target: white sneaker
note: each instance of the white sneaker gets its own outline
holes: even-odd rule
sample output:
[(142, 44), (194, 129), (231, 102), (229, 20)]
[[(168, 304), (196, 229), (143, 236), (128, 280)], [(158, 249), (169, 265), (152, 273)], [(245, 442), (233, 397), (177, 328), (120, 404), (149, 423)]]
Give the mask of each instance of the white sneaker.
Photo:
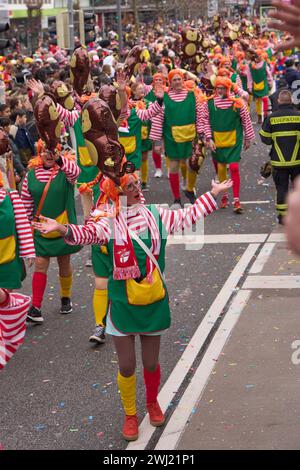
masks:
[(156, 169), (154, 176), (156, 178), (161, 178), (162, 176), (162, 170), (160, 169)]

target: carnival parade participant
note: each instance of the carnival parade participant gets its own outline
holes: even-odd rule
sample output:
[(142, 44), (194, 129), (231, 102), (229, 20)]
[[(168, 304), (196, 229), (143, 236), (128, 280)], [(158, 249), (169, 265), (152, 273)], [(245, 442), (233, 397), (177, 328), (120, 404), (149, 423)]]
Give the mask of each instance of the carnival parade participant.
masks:
[(249, 99), (249, 95), (245, 89), (241, 78), (237, 71), (232, 68), (232, 63), (230, 57), (222, 57), (220, 60), (220, 66), (217, 73), (217, 76), (226, 76), (231, 80), (234, 85), (233, 87), (234, 91), (237, 95), (241, 97), (242, 97), (247, 103)]
[(0, 287), (11, 290), (20, 288), (26, 275), (24, 259), (29, 258), (29, 265), (33, 264), (35, 256), (35, 251), (30, 224), (27, 217), (26, 211), (17, 191), (4, 189), (2, 173), (0, 171)]
[[(99, 216), (92, 218), (83, 226), (69, 224), (63, 225), (52, 219), (44, 218), (34, 224), (35, 229), (46, 235), (58, 231), (67, 243), (72, 246), (88, 244), (98, 244), (107, 246), (111, 264), (113, 268), (109, 280), (108, 288), (109, 306), (106, 332), (112, 335), (117, 352), (119, 364), (118, 383), (125, 414), (125, 421), (123, 429), (123, 437), (129, 441), (136, 440), (138, 436), (138, 419), (136, 409), (136, 382), (135, 369), (136, 365), (135, 336), (140, 336), (141, 342), (147, 407), (151, 425), (161, 426), (165, 419), (157, 400), (160, 378), (159, 352), (161, 333), (170, 326), (170, 315), (167, 288), (162, 276), (165, 264), (165, 248), (168, 234), (189, 226), (197, 220), (210, 214), (217, 208), (215, 199), (220, 192), (228, 189), (232, 184), (231, 180), (216, 184), (213, 180), (211, 191), (198, 198), (193, 206), (177, 211), (171, 211), (158, 206), (145, 206), (140, 203), (141, 191), (135, 174), (122, 176), (120, 186), (108, 179), (103, 185), (104, 192), (116, 205), (116, 213), (109, 218)], [(127, 206), (120, 207), (120, 195), (127, 197)]]
[[(53, 152), (48, 150), (40, 139), (38, 145), (38, 155), (35, 159), (31, 160), (29, 165), (30, 169), (24, 180), (21, 195), (29, 220), (32, 221), (41, 215), (50, 216), (65, 223), (72, 222), (76, 223), (74, 192), (74, 186), (80, 171), (76, 164), (74, 155), (63, 155), (58, 148)], [(58, 257), (61, 305), (60, 313), (65, 314), (72, 312), (71, 292), (72, 288), (72, 270), (70, 260), (71, 254), (79, 251), (81, 247), (74, 247), (66, 246), (59, 233), (54, 233), (49, 236), (34, 231), (34, 241), (36, 253), (35, 268), (32, 280), (32, 303), (27, 318), (34, 323), (44, 323), (41, 308), (47, 281), (47, 273), (51, 257)]]
[[(162, 140), (164, 141), (165, 153), (170, 161), (170, 167), (169, 180), (171, 189), (174, 199), (174, 204), (181, 204), (179, 169), (180, 162), (185, 162), (192, 154), (192, 143), (198, 135), (202, 133), (200, 104), (197, 101), (194, 93), (186, 90), (184, 86), (184, 76), (182, 70), (174, 69), (169, 74), (169, 92), (164, 94), (164, 108), (160, 114), (153, 118), (150, 138), (155, 141), (155, 148), (158, 154), (162, 152)], [(195, 196), (194, 189), (197, 177), (197, 174), (189, 168), (187, 170), (187, 188), (184, 193), (191, 203), (195, 202)]]
[(256, 112), (258, 116), (258, 124), (262, 124), (264, 118), (268, 112), (268, 98), (269, 92), (272, 88), (273, 82), (273, 78), (271, 72), (267, 63), (263, 56), (268, 55), (261, 49), (256, 49), (254, 57), (254, 61), (251, 62), (248, 69), (248, 85), (250, 93), (253, 95), (255, 102), (256, 108)]
[[(219, 182), (226, 179), (228, 163), (233, 183), (234, 212), (241, 213), (242, 209), (240, 202), (240, 182), (239, 163), (244, 140), (244, 149), (247, 150), (255, 136), (247, 106), (241, 98), (237, 98), (231, 93), (232, 83), (227, 77), (217, 77), (215, 84), (215, 92), (213, 96), (208, 98), (207, 102), (202, 106), (203, 118), (203, 127), (207, 143), (212, 152), (212, 156), (218, 162), (218, 172)], [(226, 192), (222, 197), (221, 208), (225, 208), (229, 205), (228, 195)]]
[[(141, 150), (142, 154), (141, 171), (141, 177), (142, 189), (143, 191), (148, 190), (148, 185), (147, 187), (148, 179), (148, 151), (152, 149), (152, 143), (149, 137), (149, 133), (151, 126), (150, 122), (147, 121), (142, 123), (141, 130)], [(131, 96), (128, 103), (129, 107), (139, 109), (145, 109), (149, 106), (150, 102), (144, 99), (144, 84), (136, 82), (131, 85)], [(155, 99), (153, 102), (157, 100), (154, 94)], [(131, 124), (128, 122), (129, 128)]]
[[(152, 85), (144, 85), (145, 99), (151, 102), (155, 102), (156, 98), (154, 91), (155, 87), (163, 87), (166, 93), (167, 91), (167, 87), (166, 85), (167, 81), (165, 76), (162, 73), (158, 72), (153, 75), (152, 80)], [(155, 168), (154, 178), (162, 178), (162, 158), (161, 154), (157, 153), (155, 150), (154, 142), (152, 145), (152, 156)], [(150, 136), (150, 132), (148, 132), (149, 138)], [(150, 127), (149, 131), (152, 128)]]
[(272, 145), (270, 155), (272, 170), (272, 174), (276, 189), (276, 204), (277, 218), (279, 223), (283, 225), (288, 206), (286, 198), (288, 193), (290, 180), (293, 183), (296, 177), (300, 175), (300, 157), (299, 144), (300, 122), (300, 112), (295, 109), (292, 100), (292, 93), (288, 90), (283, 90), (279, 93), (278, 100), (278, 110), (274, 112), (265, 119), (260, 135), (262, 142), (267, 145)]
[(31, 298), (22, 294), (9, 292), (8, 290), (0, 288), (0, 371), (12, 357), (17, 350), (23, 343), (26, 330), (26, 318)]
[[(163, 87), (157, 87), (155, 91), (156, 101), (148, 105), (147, 103), (141, 100), (133, 100), (129, 98), (128, 102), (129, 110), (129, 115), (124, 126), (124, 123), (119, 129), (119, 141), (124, 147), (127, 160), (131, 162), (135, 165), (136, 171), (140, 171), (142, 164), (142, 132), (143, 122), (150, 120), (162, 112), (162, 108), (164, 93)], [(133, 85), (135, 92), (139, 96), (143, 97), (143, 87), (142, 83), (137, 85)], [(118, 82), (119, 88), (125, 87), (125, 81), (120, 79)]]

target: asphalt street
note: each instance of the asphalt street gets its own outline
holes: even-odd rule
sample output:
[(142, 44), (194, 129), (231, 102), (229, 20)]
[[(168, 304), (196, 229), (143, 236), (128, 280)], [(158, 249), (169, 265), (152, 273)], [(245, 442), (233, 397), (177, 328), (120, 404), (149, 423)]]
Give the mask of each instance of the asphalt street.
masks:
[[(74, 312), (64, 317), (59, 312), (58, 268), (55, 260), (51, 261), (46, 292), (42, 311), (45, 321), (43, 325), (29, 325), (24, 343), (0, 375), (1, 392), (0, 405), (0, 446), (5, 449), (87, 449), (106, 450), (125, 449), (127, 444), (121, 437), (123, 413), (116, 383), (117, 371), (117, 359), (112, 342), (109, 337), (104, 345), (94, 346), (87, 340), (94, 327), (94, 321), (92, 308), (93, 276), (92, 268), (85, 267), (85, 262), (89, 255), (90, 248), (86, 247), (73, 256), (74, 277), (73, 300)], [(205, 235), (232, 234), (231, 243), (217, 243), (205, 245), (201, 250), (186, 250), (184, 244), (170, 245), (167, 249), (166, 278), (169, 290), (172, 316), (172, 327), (163, 335), (160, 360), (162, 371), (162, 386), (169, 377), (202, 319), (244, 252), (247, 245), (236, 241), (236, 234), (269, 234), (276, 224), (274, 201), (275, 190), (271, 178), (262, 182), (259, 173), (260, 166), (268, 159), (268, 149), (257, 140), (251, 149), (243, 153), (241, 163), (241, 201), (246, 202), (242, 216), (234, 214), (231, 207), (216, 212), (205, 220)], [(172, 200), (165, 171), (162, 179), (153, 179), (153, 167), (151, 161), (150, 172), (150, 191), (145, 194), (147, 202), (171, 204)], [(210, 189), (210, 181), (215, 176), (211, 160), (208, 156), (197, 182), (197, 195)], [(145, 398), (140, 358), (138, 359), (137, 380), (137, 395), (138, 413), (141, 420), (145, 415)], [(167, 412), (168, 419), (174, 411), (186, 385), (193, 373), (192, 369), (172, 401)], [(31, 276), (29, 271), (23, 286), (23, 293), (30, 293)], [(157, 430), (147, 448), (153, 449), (162, 431)], [(79, 215), (83, 214), (78, 203)]]

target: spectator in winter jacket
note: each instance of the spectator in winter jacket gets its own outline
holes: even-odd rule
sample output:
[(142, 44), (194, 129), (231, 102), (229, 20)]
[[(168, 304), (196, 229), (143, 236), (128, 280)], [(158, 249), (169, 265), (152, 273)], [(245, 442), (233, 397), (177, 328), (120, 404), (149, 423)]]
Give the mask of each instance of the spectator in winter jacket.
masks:
[(18, 109), (12, 114), (11, 118), (11, 122), (15, 125), (16, 129), (13, 129), (16, 131), (15, 135), (12, 135), (15, 143), (18, 148), (21, 158), (22, 163), (26, 168), (29, 161), (35, 154), (35, 148), (34, 143), (28, 131), (25, 126), (26, 126), (27, 120), (26, 111), (22, 110), (23, 109)]
[(10, 134), (10, 129), (11, 125), (10, 120), (9, 118), (0, 118), (0, 127), (3, 127), (4, 130), (8, 136), (9, 140), (9, 141), (13, 155), (13, 162), (16, 178), (16, 182), (19, 182), (26, 174), (26, 169), (22, 163), (21, 160), (18, 149), (11, 135)]
[[(286, 70), (285, 77), (288, 86), (291, 90), (295, 89), (300, 88), (300, 73), (297, 69), (295, 65), (295, 61), (292, 59), (287, 59), (285, 63)], [(297, 84), (294, 82), (298, 81), (298, 83)]]

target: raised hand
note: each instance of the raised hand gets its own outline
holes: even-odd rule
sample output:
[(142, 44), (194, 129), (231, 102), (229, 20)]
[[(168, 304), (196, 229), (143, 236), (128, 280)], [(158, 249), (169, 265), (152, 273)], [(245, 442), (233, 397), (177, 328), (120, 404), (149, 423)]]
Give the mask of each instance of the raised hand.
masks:
[(272, 5), (277, 8), (269, 13), (269, 16), (274, 19), (280, 21), (270, 21), (268, 24), (269, 28), (273, 28), (281, 31), (290, 33), (294, 37), (279, 45), (277, 47), (278, 50), (283, 50), (290, 49), (294, 47), (300, 47), (300, 0), (291, 0), (291, 3), (281, 0), (273, 0)]
[(212, 180), (211, 184), (212, 184), (211, 194), (215, 197), (221, 192), (227, 191), (228, 189), (232, 187), (233, 183), (231, 179), (229, 179), (217, 184), (215, 180)]
[(120, 91), (125, 91), (127, 83), (127, 78), (125, 73), (121, 68), (117, 73), (116, 78), (116, 82)]
[(26, 83), (27, 87), (33, 91), (34, 93), (39, 95), (43, 93), (44, 93), (44, 87), (42, 82), (34, 79), (30, 79), (26, 81)]

